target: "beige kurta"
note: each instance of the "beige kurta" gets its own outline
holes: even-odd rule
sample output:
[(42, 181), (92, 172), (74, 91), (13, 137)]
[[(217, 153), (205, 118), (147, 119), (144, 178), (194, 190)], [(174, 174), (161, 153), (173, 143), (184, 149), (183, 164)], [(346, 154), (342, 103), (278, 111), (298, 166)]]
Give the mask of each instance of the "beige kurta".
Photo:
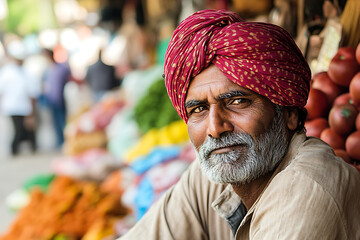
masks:
[[(317, 138), (309, 138), (304, 133), (294, 135), (287, 154), (274, 173), (267, 186), (247, 213), (245, 217), (237, 212), (242, 200), (233, 192), (232, 187), (209, 182), (202, 173), (196, 160), (183, 175), (180, 181), (157, 201), (140, 221), (124, 236), (120, 239), (142, 240), (179, 239), (187, 240), (206, 239), (217, 239), (221, 240), (232, 239), (250, 240), (279, 239), (315, 239), (360, 239), (360, 174), (352, 167), (334, 155), (333, 150), (326, 144)], [(235, 227), (236, 234), (235, 237), (228, 222), (239, 216), (242, 220), (240, 226)]]

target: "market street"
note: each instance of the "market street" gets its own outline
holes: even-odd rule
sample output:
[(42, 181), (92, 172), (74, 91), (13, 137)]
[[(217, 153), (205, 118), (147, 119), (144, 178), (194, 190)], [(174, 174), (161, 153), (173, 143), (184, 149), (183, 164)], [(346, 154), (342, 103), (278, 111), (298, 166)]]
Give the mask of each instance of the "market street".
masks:
[(24, 154), (18, 157), (12, 158), (10, 157), (5, 159), (2, 157), (0, 162), (1, 166), (0, 171), (0, 200), (1, 198), (0, 207), (0, 234), (7, 230), (17, 213), (12, 212), (6, 205), (6, 197), (15, 190), (21, 187), (25, 181), (37, 174), (46, 174), (51, 173), (50, 168), (50, 163), (55, 153), (38, 153), (36, 154)]
[(42, 115), (43, 123), (39, 129), (39, 134), (42, 135), (42, 139), (39, 143), (39, 150), (37, 153), (33, 154), (25, 150), (19, 156), (13, 157), (9, 155), (9, 145), (11, 141), (12, 133), (12, 127), (9, 119), (0, 115), (0, 128), (1, 132), (0, 137), (0, 165), (1, 163), (0, 172), (0, 235), (7, 230), (17, 213), (11, 211), (6, 205), (6, 198), (14, 191), (22, 187), (25, 181), (38, 174), (46, 174), (51, 173), (50, 166), (51, 161), (55, 156), (61, 153), (51, 150), (50, 149), (49, 144), (51, 144), (53, 134), (49, 125), (48, 118), (45, 113), (41, 113)]

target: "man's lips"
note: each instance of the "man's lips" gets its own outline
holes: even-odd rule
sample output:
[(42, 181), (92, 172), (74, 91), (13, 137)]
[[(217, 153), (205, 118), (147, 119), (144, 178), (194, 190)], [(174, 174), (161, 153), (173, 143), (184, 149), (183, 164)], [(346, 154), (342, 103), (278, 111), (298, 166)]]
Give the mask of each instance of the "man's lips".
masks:
[(227, 153), (238, 149), (244, 146), (245, 145), (241, 144), (239, 145), (228, 146), (224, 147), (218, 148), (210, 152), (210, 154), (218, 154)]

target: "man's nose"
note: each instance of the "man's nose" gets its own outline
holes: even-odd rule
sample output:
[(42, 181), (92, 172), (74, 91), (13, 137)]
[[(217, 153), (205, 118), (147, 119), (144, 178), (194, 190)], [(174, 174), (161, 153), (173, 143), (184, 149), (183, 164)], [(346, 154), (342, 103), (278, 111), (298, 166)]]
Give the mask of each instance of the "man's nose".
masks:
[(230, 132), (234, 130), (234, 127), (229, 118), (227, 114), (218, 106), (212, 106), (209, 111), (208, 126), (208, 133), (207, 135), (212, 137), (215, 138), (219, 138), (221, 134), (225, 133), (226, 132)]

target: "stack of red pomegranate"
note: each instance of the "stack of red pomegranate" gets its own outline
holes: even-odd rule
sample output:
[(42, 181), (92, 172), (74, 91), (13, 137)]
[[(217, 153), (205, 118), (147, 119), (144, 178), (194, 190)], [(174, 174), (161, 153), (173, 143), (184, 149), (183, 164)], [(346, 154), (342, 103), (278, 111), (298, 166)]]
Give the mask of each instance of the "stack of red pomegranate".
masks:
[(360, 171), (360, 43), (356, 49), (349, 47), (341, 47), (331, 61), (327, 72), (316, 73), (312, 79), (308, 102), (305, 107), (308, 111), (308, 116), (305, 125), (308, 136), (318, 137), (332, 146), (336, 154), (341, 157), (348, 163), (352, 165)]

